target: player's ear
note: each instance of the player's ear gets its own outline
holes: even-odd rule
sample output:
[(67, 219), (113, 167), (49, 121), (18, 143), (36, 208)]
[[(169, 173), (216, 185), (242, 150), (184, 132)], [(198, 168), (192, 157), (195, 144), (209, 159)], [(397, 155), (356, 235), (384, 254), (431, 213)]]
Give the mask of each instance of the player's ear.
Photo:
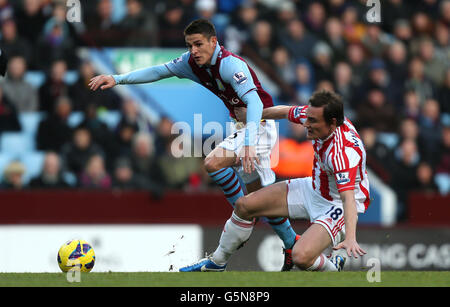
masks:
[(211, 36), (210, 41), (212, 43), (215, 45), (217, 42), (217, 37), (215, 36)]

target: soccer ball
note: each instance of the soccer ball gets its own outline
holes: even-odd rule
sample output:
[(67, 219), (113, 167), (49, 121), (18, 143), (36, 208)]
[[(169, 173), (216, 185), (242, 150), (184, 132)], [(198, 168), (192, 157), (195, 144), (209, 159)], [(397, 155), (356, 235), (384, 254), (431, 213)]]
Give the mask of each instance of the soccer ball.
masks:
[(58, 252), (57, 258), (58, 264), (60, 268), (63, 272), (67, 272), (72, 269), (73, 270), (84, 272), (90, 272), (95, 264), (95, 254), (93, 249), (90, 244), (83, 240), (71, 240), (66, 243), (62, 245)]

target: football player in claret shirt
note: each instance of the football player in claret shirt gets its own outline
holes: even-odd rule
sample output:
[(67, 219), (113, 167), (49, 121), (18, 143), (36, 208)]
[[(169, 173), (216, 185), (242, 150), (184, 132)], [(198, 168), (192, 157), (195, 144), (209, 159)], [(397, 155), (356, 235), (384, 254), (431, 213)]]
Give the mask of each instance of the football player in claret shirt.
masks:
[[(241, 243), (249, 239), (253, 226), (253, 219), (261, 216), (272, 217), (288, 217), (294, 219), (308, 219), (312, 224), (295, 243), (292, 253), (293, 261), (300, 269), (314, 271), (341, 271), (347, 257), (358, 257), (366, 253), (358, 244), (356, 238), (357, 214), (365, 212), (370, 202), (368, 177), (366, 170), (366, 156), (364, 146), (352, 123), (344, 116), (343, 107), (340, 97), (333, 93), (325, 91), (313, 93), (307, 106), (276, 106), (264, 109), (262, 118), (281, 119), (286, 118), (305, 127), (307, 131), (307, 138), (312, 141), (314, 156), (312, 177), (293, 179), (273, 184), (238, 199), (232, 217), (226, 222), (219, 244), (231, 255)], [(212, 261), (216, 260), (212, 254)]]
[[(270, 154), (277, 139), (277, 133), (274, 120), (261, 120), (262, 109), (274, 106), (272, 98), (262, 87), (255, 73), (242, 58), (228, 51), (218, 43), (215, 29), (212, 23), (203, 19), (193, 21), (187, 26), (184, 32), (185, 39), (188, 51), (177, 58), (167, 63), (133, 71), (129, 73), (118, 75), (100, 75), (92, 78), (89, 85), (92, 90), (107, 89), (119, 84), (129, 84), (148, 83), (175, 76), (179, 78), (187, 78), (204, 86), (221, 99), (229, 111), (230, 115), (234, 122), (234, 131), (213, 150), (206, 156), (204, 164), (206, 169), (210, 176), (222, 189), (229, 203), (234, 207), (237, 200), (244, 195), (244, 191), (251, 192), (274, 183), (276, 178), (270, 166)], [(299, 237), (292, 228), (287, 218), (275, 217), (267, 220), (283, 242), (285, 247), (285, 260), (282, 270), (288, 270), (292, 268), (291, 248)], [(203, 270), (210, 271), (221, 271), (225, 269), (228, 252), (219, 246), (215, 253), (217, 264), (206, 258), (200, 261), (201, 266), (184, 268), (181, 271)], [(246, 108), (245, 117), (239, 117), (237, 110)], [(235, 166), (240, 161), (242, 166)]]

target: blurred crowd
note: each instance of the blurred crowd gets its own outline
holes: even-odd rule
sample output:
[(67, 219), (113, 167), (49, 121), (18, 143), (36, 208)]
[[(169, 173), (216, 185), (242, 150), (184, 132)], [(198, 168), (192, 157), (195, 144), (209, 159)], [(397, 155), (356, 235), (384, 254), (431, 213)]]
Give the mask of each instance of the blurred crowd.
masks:
[[(216, 26), (220, 44), (247, 59), (267, 76), (276, 89), (276, 100), (286, 104), (305, 104), (316, 89), (330, 89), (340, 94), (344, 100), (346, 116), (357, 126), (367, 150), (367, 164), (382, 180), (396, 191), (400, 203), (406, 205), (409, 191), (422, 191), (447, 195), (450, 188), (450, 0), (426, 0), (420, 1), (388, 0), (380, 2), (381, 22), (370, 23), (365, 16), (370, 9), (366, 0), (327, 0), (321, 1), (299, 0), (113, 0), (81, 1), (81, 22), (67, 22), (67, 1), (47, 0), (0, 0), (1, 48), (10, 59), (7, 77), (0, 82), (0, 132), (21, 130), (16, 115), (22, 112), (43, 112), (46, 116), (39, 126), (36, 139), (38, 150), (47, 151), (42, 175), (30, 182), (28, 186), (41, 186), (51, 181), (65, 187), (63, 179), (54, 177), (64, 169), (76, 174), (77, 186), (109, 188), (131, 186), (161, 191), (165, 187), (192, 189), (210, 186), (199, 159), (176, 160), (169, 152), (174, 137), (170, 135), (171, 120), (165, 116), (157, 126), (140, 114), (138, 105), (110, 90), (92, 93), (87, 88), (88, 80), (97, 73), (91, 63), (78, 58), (77, 47), (185, 47), (183, 28), (195, 18), (209, 18)], [(289, 133), (282, 138), (286, 145), (285, 150), (300, 155), (305, 141), (304, 131), (290, 127)], [(123, 116), (116, 129), (110, 129), (97, 118), (102, 109), (119, 110)], [(45, 83), (36, 91), (23, 77), (28, 70), (43, 70), (47, 76)], [(72, 111), (84, 111), (84, 121), (74, 129), (67, 124), (67, 118)], [(78, 70), (79, 80), (69, 86), (64, 79), (67, 70)], [(14, 185), (14, 179), (8, 179), (12, 169), (6, 167), (2, 186)], [(299, 172), (277, 173), (280, 178), (308, 174), (299, 166)]]

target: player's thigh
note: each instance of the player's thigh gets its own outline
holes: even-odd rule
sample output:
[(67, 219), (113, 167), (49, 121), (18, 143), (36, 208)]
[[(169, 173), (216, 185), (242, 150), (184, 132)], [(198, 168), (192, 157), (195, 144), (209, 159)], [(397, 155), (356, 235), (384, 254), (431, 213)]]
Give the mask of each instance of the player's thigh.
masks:
[(240, 218), (249, 219), (256, 217), (287, 217), (289, 214), (286, 198), (287, 192), (286, 182), (279, 182), (260, 189), (245, 196), (238, 199), (236, 203), (235, 211)]
[(204, 162), (205, 167), (206, 171), (211, 172), (213, 172), (221, 169), (225, 167), (229, 167), (234, 165), (236, 160), (236, 154), (232, 151), (225, 149), (221, 147), (217, 147), (207, 155)]
[(295, 244), (293, 248), (293, 259), (296, 264), (302, 264), (309, 267), (315, 260), (325, 249), (329, 247), (332, 242), (330, 237), (326, 229), (322, 225), (316, 224), (312, 224), (302, 235), (298, 241)]

